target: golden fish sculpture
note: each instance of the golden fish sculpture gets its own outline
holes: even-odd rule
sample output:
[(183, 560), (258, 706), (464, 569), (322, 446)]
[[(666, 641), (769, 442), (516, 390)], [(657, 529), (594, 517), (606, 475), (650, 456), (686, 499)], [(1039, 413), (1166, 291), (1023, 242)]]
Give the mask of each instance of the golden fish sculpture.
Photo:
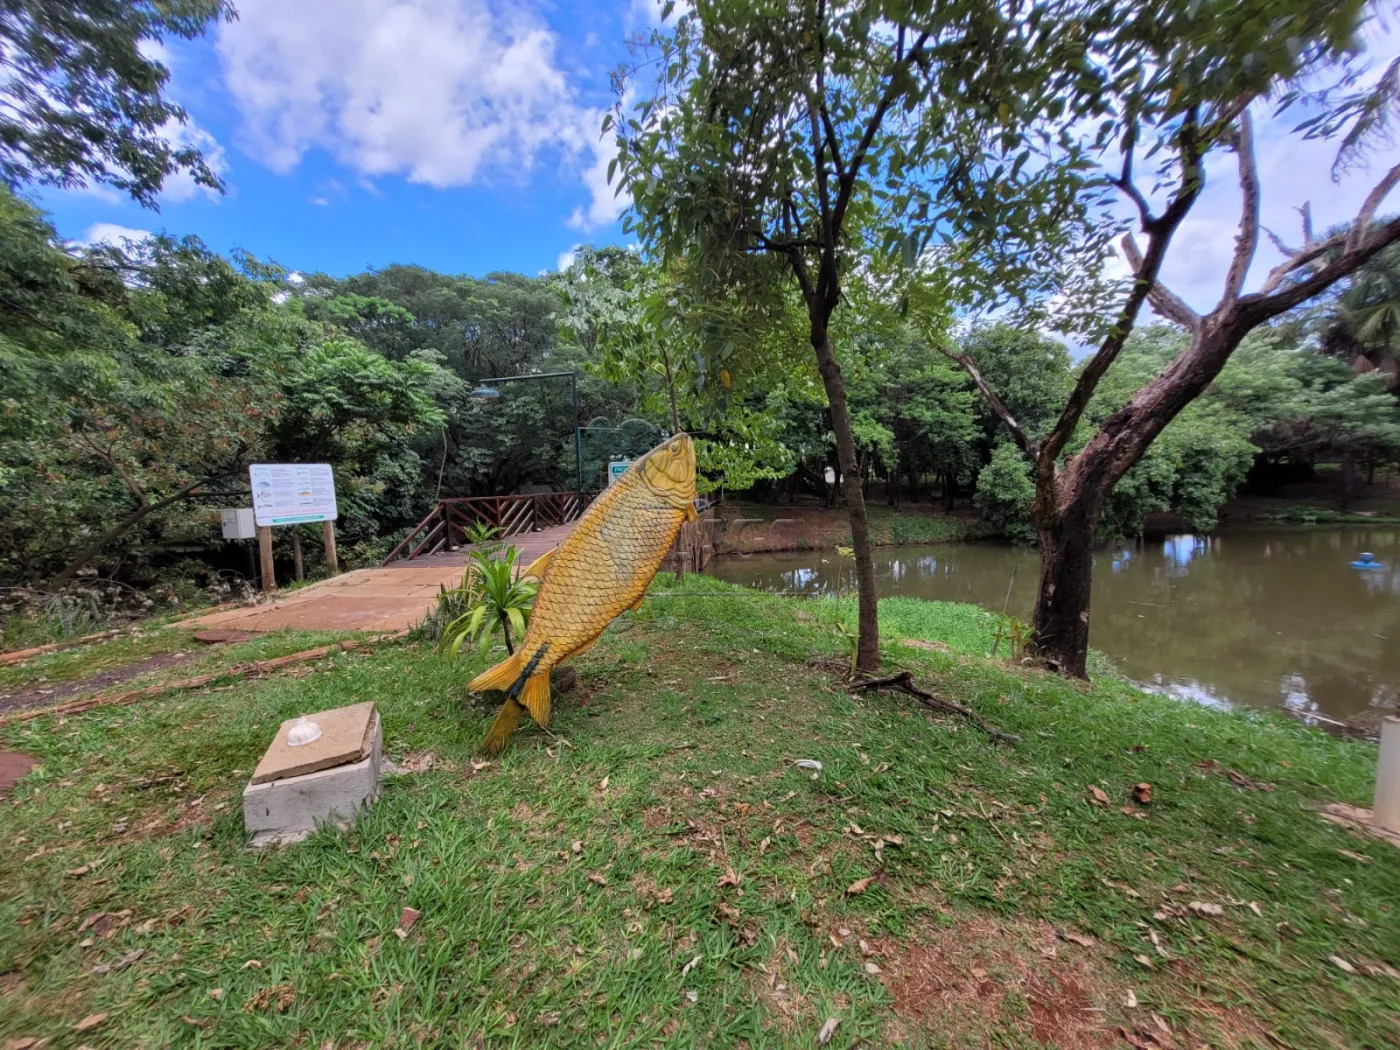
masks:
[(484, 742), (489, 751), (498, 753), (526, 710), (539, 725), (548, 726), (551, 712), (550, 670), (594, 644), (614, 617), (641, 604), (652, 579), (668, 553), (683, 522), (696, 520), (695, 447), (690, 437), (682, 433), (662, 443), (635, 462), (587, 508), (564, 543), (532, 564), (525, 573), (541, 580), (524, 637), (512, 655), (468, 683), (471, 692), (502, 691), (508, 695)]

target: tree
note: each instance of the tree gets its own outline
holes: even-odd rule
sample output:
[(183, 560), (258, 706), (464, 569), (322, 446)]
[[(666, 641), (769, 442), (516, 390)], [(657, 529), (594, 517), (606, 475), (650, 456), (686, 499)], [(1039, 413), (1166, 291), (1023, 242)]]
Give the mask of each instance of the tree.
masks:
[[(866, 0), (710, 0), (653, 37), (659, 81), (631, 116), (620, 104), (604, 125), (617, 131), (619, 150), (615, 165), (634, 200), (634, 214), (626, 221), (667, 266), (684, 257), (699, 294), (715, 302), (769, 304), (776, 286), (796, 287), (826, 398), (851, 522), (859, 609), (858, 669), (871, 670), (878, 662), (876, 595), (857, 437), (833, 326), (859, 260), (870, 255), (880, 218), (894, 225), (888, 238), (912, 261), (929, 241), (928, 229), (943, 219), (994, 231), (1034, 255), (1056, 254), (1057, 232), (1078, 199), (1059, 190), (1066, 167), (1055, 157), (1001, 164), (1002, 141), (1015, 150), (1022, 113), (1056, 105), (1062, 113), (1067, 79), (1081, 78), (1090, 37), (1063, 33), (1054, 18), (1015, 19), (983, 1), (902, 8)], [(994, 171), (997, 187), (973, 202), (963, 192)]]
[[(1095, 354), (1083, 366), (1059, 416), (1045, 435), (1024, 429), (966, 354), (958, 357), (1034, 467), (1036, 495), (1032, 510), (1042, 553), (1032, 649), (1050, 667), (1078, 677), (1086, 676), (1093, 543), (1111, 493), (1168, 425), (1210, 385), (1249, 332), (1327, 290), (1400, 238), (1400, 220), (1374, 222), (1376, 210), (1400, 177), (1400, 165), (1381, 177), (1346, 230), (1321, 240), (1310, 236), (1270, 272), (1256, 292), (1245, 292), (1245, 281), (1259, 244), (1259, 184), (1254, 155), (1250, 105), (1273, 94), (1300, 93), (1304, 78), (1343, 58), (1362, 12), (1358, 4), (1319, 5), (1301, 2), (1263, 7), (1185, 3), (1154, 19), (1132, 19), (1119, 26), (1116, 42), (1101, 45), (1108, 54), (1130, 55), (1134, 77), (1113, 79), (1118, 117), (1108, 120), (1122, 160), (1106, 177), (1136, 209), (1145, 249), (1129, 231), (1121, 243), (1134, 278)], [(1235, 153), (1242, 202), (1236, 245), (1219, 302), (1203, 316), (1161, 283), (1159, 275), (1169, 245), (1201, 194), (1207, 156), (1223, 149)], [(1187, 343), (1168, 364), (1104, 419), (1076, 452), (1068, 452), (1099, 384), (1124, 347), (1144, 302), (1187, 331)], [(1157, 160), (1156, 181), (1170, 190), (1165, 203), (1154, 205), (1138, 184), (1133, 165), (1142, 144)]]
[(737, 317), (723, 305), (694, 298), (681, 274), (683, 263), (667, 274), (626, 249), (596, 249), (581, 247), (573, 265), (555, 281), (563, 302), (562, 325), (588, 353), (588, 369), (607, 381), (637, 390), (637, 410), (676, 432), (687, 430), (695, 435), (699, 491), (710, 492), (720, 488), (748, 489), (757, 481), (782, 477), (793, 467), (794, 457), (781, 440), (781, 417), (774, 409), (786, 401), (788, 388), (808, 385), (810, 376), (790, 370), (788, 355), (781, 351), (782, 335), (792, 336), (781, 315), (749, 338), (749, 352), (712, 366), (705, 349), (745, 338), (738, 328), (747, 317)]
[(195, 146), (179, 144), (171, 129), (187, 122), (187, 113), (163, 95), (170, 72), (150, 48), (169, 36), (193, 40), (212, 22), (236, 17), (230, 0), (10, 0), (0, 6), (0, 50), (8, 73), (0, 89), (0, 175), (11, 189), (33, 182), (73, 188), (95, 182), (114, 185), (147, 207), (154, 207), (164, 181), (177, 172), (188, 172), (197, 184), (221, 190), (223, 184)]

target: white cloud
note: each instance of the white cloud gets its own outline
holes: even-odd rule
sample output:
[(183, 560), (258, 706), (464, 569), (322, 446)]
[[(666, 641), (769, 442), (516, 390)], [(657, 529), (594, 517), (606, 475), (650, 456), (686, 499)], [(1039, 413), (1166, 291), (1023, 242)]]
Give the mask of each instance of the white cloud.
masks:
[[(666, 0), (630, 0), (629, 17), (634, 22), (655, 27), (663, 24), (662, 14)], [(673, 22), (682, 15), (690, 12), (692, 5), (686, 0), (676, 0), (672, 14), (666, 21)]]
[(489, 177), (520, 177), (546, 155), (570, 164), (589, 147), (591, 112), (579, 106), (575, 90), (555, 63), (556, 35), (524, 10), (505, 11), (482, 0), (240, 0), (240, 20), (220, 27), (218, 43), (226, 84), (241, 111), (250, 152), (276, 171), (289, 172), (309, 149), (323, 148), (363, 178), (393, 175), (438, 188), (467, 186)]
[(121, 247), (125, 241), (141, 242), (154, 236), (151, 231), (123, 226), (118, 224), (103, 222), (98, 222), (89, 226), (77, 243), (83, 247), (104, 244)]
[[(1400, 161), (1400, 147), (1381, 149), (1373, 155), (1365, 169), (1349, 171), (1334, 183), (1330, 174), (1337, 147), (1336, 141), (1306, 140), (1292, 130), (1303, 117), (1295, 110), (1276, 118), (1263, 104), (1253, 107), (1256, 161), (1260, 188), (1260, 225), (1275, 232), (1288, 244), (1296, 247), (1302, 240), (1298, 208), (1306, 202), (1310, 205), (1314, 230), (1320, 235), (1329, 227), (1352, 219), (1372, 186), (1389, 167)], [(1223, 291), (1225, 276), (1234, 251), (1241, 206), (1235, 153), (1219, 149), (1208, 159), (1205, 190), (1174, 237), (1162, 270), (1162, 281), (1200, 312), (1212, 309)], [(1246, 291), (1258, 288), (1272, 267), (1284, 258), (1263, 234), (1246, 285)], [(1374, 31), (1370, 36), (1370, 62), (1380, 70), (1400, 51), (1400, 36)], [(1393, 193), (1380, 210), (1381, 214), (1400, 212), (1400, 193)]]
[[(229, 167), (225, 151), (213, 135), (201, 127), (192, 118), (183, 124), (172, 118), (162, 128), (159, 135), (176, 148), (192, 147), (200, 150), (208, 167), (221, 178), (227, 174)], [(216, 200), (220, 195), (217, 190), (198, 184), (187, 171), (180, 170), (168, 177), (164, 182), (161, 193), (161, 200), (176, 203), (185, 202), (201, 194)]]
[(556, 262), (556, 270), (562, 272), (568, 270), (573, 264), (577, 257), (577, 251), (579, 246), (575, 246), (560, 253)]
[[(631, 204), (629, 193), (617, 193), (615, 185), (608, 183), (608, 168), (615, 155), (612, 135), (603, 135), (593, 147), (594, 161), (582, 173), (582, 180), (590, 196), (589, 205), (575, 209), (568, 220), (569, 227), (587, 232), (615, 223)], [(594, 122), (595, 127), (601, 120), (601, 113)]]

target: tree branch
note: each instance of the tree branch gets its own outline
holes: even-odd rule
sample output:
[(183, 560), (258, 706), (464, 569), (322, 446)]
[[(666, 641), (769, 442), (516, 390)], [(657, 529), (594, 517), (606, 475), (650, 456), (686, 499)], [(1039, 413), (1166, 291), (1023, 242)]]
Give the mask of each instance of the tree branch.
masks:
[(1101, 379), (1121, 351), (1133, 328), (1142, 304), (1158, 288), (1158, 298), (1178, 304), (1194, 318), (1193, 330), (1201, 321), (1184, 303), (1160, 287), (1158, 278), (1171, 238), (1199, 196), (1204, 184), (1197, 111), (1192, 108), (1179, 133), (1182, 179), (1176, 193), (1162, 214), (1143, 228), (1149, 237), (1146, 255), (1138, 255), (1130, 234), (1124, 238), (1124, 248), (1134, 266), (1135, 281), (1117, 320), (1094, 356), (1083, 368), (1061, 414), (1041, 445), (1041, 455), (1050, 458), (1051, 464), (1067, 444)]
[[(840, 231), (855, 185), (859, 171), (888, 110), (901, 93), (896, 78), (892, 73), (885, 90), (867, 122), (861, 138), (852, 154), (844, 176), (840, 179), (833, 224), (835, 230)], [(911, 65), (922, 56), (923, 47), (931, 34), (924, 30), (896, 65)]]
[(1121, 173), (1119, 179), (1110, 179), (1109, 182), (1127, 195), (1138, 208), (1141, 224), (1144, 229), (1149, 228), (1156, 220), (1151, 211), (1150, 203), (1136, 186), (1132, 175), (1136, 140), (1136, 126), (1132, 126), (1127, 134), (1124, 149), (1124, 157)]
[[(1202, 322), (1201, 316), (1182, 299), (1157, 280), (1148, 294), (1148, 300), (1158, 313), (1192, 331), (1196, 330)], [(1130, 233), (1125, 235), (1121, 242), (1124, 253), (1134, 273), (1140, 272), (1144, 259), (1134, 237)]]
[[(1238, 304), (1247, 313), (1247, 321), (1251, 327), (1281, 314), (1325, 290), (1337, 281), (1351, 274), (1385, 248), (1400, 241), (1400, 217), (1378, 227), (1354, 249), (1345, 250), (1304, 279), (1271, 293), (1265, 291), (1241, 297)], [(1322, 244), (1333, 244), (1334, 238)]]
[[(1344, 232), (1322, 241), (1311, 241), (1300, 250), (1289, 253), (1281, 242), (1275, 239), (1275, 245), (1290, 256), (1271, 270), (1259, 291), (1260, 296), (1275, 292), (1291, 274), (1340, 248), (1344, 254), (1360, 250), (1375, 212), (1388, 194), (1400, 181), (1400, 164), (1389, 170), (1368, 194), (1351, 226)], [(1306, 205), (1300, 210), (1304, 213), (1305, 232), (1310, 233), (1310, 221)]]
[(1242, 207), (1235, 252), (1228, 271), (1223, 295), (1216, 309), (1226, 308), (1240, 296), (1249, 269), (1257, 249), (1259, 234), (1259, 184), (1254, 150), (1251, 119), (1246, 108), (1240, 115), (1235, 144), (1238, 160), (1238, 169), (1242, 200)]
[(941, 354), (964, 369), (971, 378), (993, 411), (1010, 432), (1020, 449), (1034, 462), (1039, 459), (1039, 451), (1035, 442), (1030, 438), (999, 397), (989, 386), (968, 353), (956, 354), (940, 344), (937, 348)]

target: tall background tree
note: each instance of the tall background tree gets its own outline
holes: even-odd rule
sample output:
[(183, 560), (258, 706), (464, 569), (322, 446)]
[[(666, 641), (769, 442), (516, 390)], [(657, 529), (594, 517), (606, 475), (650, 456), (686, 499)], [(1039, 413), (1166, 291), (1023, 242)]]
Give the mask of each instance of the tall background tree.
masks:
[[(1400, 237), (1400, 221), (1374, 222), (1378, 207), (1400, 176), (1400, 166), (1382, 175), (1346, 229), (1324, 240), (1310, 240), (1276, 266), (1255, 292), (1245, 292), (1245, 282), (1258, 248), (1260, 187), (1254, 156), (1250, 106), (1305, 92), (1310, 77), (1330, 71), (1347, 58), (1366, 9), (1359, 3), (1270, 5), (1193, 4), (1170, 5), (1150, 19), (1127, 18), (1112, 22), (1096, 53), (1113, 63), (1095, 141), (1116, 141), (1118, 162), (1103, 176), (1136, 210), (1143, 248), (1129, 231), (1121, 244), (1134, 276), (1052, 426), (1041, 434), (1021, 424), (967, 354), (952, 354), (965, 367), (1032, 466), (1036, 492), (1032, 512), (1042, 556), (1032, 648), (1049, 667), (1084, 677), (1090, 630), (1090, 589), (1093, 544), (1111, 493), (1168, 425), (1205, 391), (1249, 332), (1333, 287)], [(1159, 276), (1169, 245), (1202, 193), (1207, 156), (1219, 150), (1235, 153), (1242, 206), (1235, 247), (1218, 304), (1203, 316), (1161, 283)], [(1177, 355), (1099, 424), (1076, 451), (1070, 452), (1099, 384), (1124, 348), (1145, 302), (1183, 328), (1190, 338)], [(1153, 158), (1155, 184), (1166, 189), (1155, 204), (1141, 188), (1134, 164), (1141, 154)], [(1322, 94), (1312, 95), (1323, 125), (1350, 105)]]
[(190, 39), (201, 35), (212, 22), (236, 17), (229, 0), (8, 0), (0, 5), (0, 101), (0, 177), (13, 189), (35, 183), (70, 187), (109, 183), (152, 208), (167, 177), (185, 171), (199, 184), (220, 191), (223, 184), (196, 146), (180, 143), (175, 131), (188, 120), (187, 113), (164, 94), (170, 74), (156, 50), (166, 37)]

